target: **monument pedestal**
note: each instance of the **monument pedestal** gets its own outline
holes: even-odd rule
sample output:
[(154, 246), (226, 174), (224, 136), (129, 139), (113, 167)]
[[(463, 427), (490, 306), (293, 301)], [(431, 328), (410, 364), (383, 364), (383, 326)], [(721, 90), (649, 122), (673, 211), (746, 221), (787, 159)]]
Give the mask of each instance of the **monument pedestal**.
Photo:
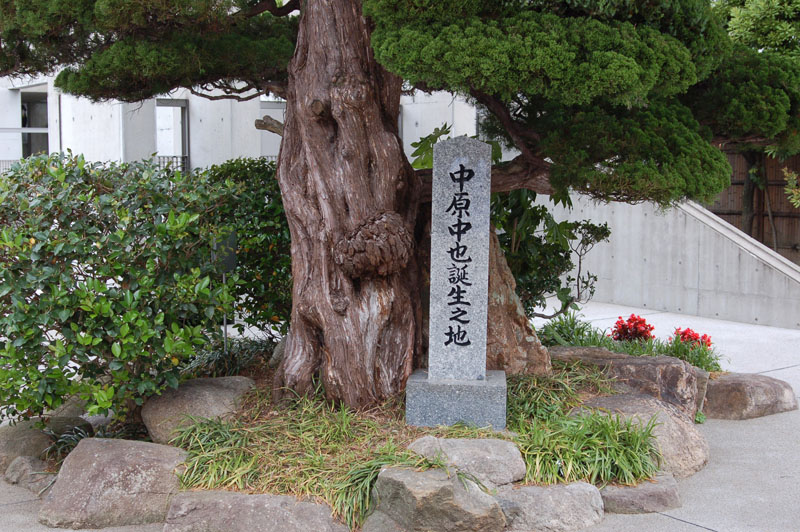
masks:
[(421, 426), (452, 425), (459, 422), (480, 427), (490, 426), (495, 430), (503, 430), (506, 425), (506, 405), (507, 389), (505, 371), (487, 371), (485, 380), (429, 380), (427, 369), (414, 371), (408, 380), (406, 390), (406, 423), (410, 425)]

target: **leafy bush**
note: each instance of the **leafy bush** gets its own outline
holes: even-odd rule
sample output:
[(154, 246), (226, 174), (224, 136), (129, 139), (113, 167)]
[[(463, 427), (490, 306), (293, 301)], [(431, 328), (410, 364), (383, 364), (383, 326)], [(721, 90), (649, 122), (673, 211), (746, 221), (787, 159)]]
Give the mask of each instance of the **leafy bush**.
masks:
[(288, 329), (291, 307), (291, 291), (292, 287), (290, 250), (291, 244), (289, 229), (285, 216), (275, 172), (275, 163), (263, 158), (240, 158), (209, 168), (210, 181), (220, 183), (227, 182), (231, 199), (216, 211), (217, 223), (222, 226), (228, 226), (236, 232), (238, 243), (236, 272), (243, 281), (234, 288), (237, 317), (247, 325), (258, 328), (274, 338), (279, 334), (285, 334)]
[[(557, 314), (565, 312), (575, 303), (588, 301), (593, 295), (596, 276), (581, 271), (582, 259), (596, 243), (608, 239), (610, 231), (606, 225), (596, 225), (586, 220), (580, 222), (556, 221), (544, 205), (534, 205), (536, 193), (526, 190), (519, 190), (504, 194), (493, 194), (491, 207), (492, 222), (499, 231), (498, 235), (507, 263), (517, 282), (517, 292), (528, 316), (550, 317), (536, 312), (535, 308), (544, 307), (548, 294), (555, 294), (562, 304)], [(577, 262), (576, 278), (569, 274), (576, 266), (574, 258)]]
[(654, 338), (652, 334), (654, 326), (647, 323), (645, 319), (632, 313), (626, 321), (620, 316), (612, 329), (611, 338), (617, 341), (631, 341), (648, 340)]
[[(721, 371), (721, 356), (711, 347), (710, 338), (706, 335), (701, 336), (687, 328), (692, 334), (687, 335), (688, 341), (681, 341), (681, 329), (677, 329), (675, 336), (666, 341), (655, 338), (617, 341), (603, 331), (579, 319), (575, 313), (569, 313), (547, 322), (539, 332), (539, 337), (545, 346), (559, 345), (602, 347), (609, 350), (634, 356), (671, 356), (685, 361), (706, 371)], [(692, 341), (693, 335), (697, 336), (698, 342)]]
[(0, 417), (31, 416), (59, 406), (67, 396), (78, 395), (87, 401), (90, 413), (113, 411), (121, 413), (168, 386), (178, 386), (179, 366), (207, 342), (220, 312), (230, 309), (234, 275), (225, 287), (213, 277), (209, 243), (219, 229), (210, 222), (229, 196), (225, 183), (214, 183), (201, 173), (188, 178), (177, 172), (162, 170), (148, 163), (116, 164), (88, 164), (79, 156), (55, 155), (29, 158), (0, 177), (0, 339), (4, 340), (0, 355)]

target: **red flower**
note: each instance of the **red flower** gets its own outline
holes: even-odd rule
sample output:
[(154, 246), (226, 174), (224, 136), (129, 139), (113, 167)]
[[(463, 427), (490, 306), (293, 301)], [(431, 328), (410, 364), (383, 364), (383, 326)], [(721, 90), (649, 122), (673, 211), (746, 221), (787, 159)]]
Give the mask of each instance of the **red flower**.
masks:
[(611, 337), (615, 340), (619, 341), (630, 340), (647, 340), (653, 338), (652, 331), (655, 327), (647, 323), (645, 319), (632, 313), (626, 321), (620, 316), (613, 328)]
[[(682, 342), (690, 343), (694, 346), (704, 346), (707, 348), (711, 348), (712, 343), (710, 337), (705, 334), (701, 335), (689, 328), (684, 329), (676, 328), (674, 335), (679, 340)], [(670, 337), (670, 341), (674, 340)]]

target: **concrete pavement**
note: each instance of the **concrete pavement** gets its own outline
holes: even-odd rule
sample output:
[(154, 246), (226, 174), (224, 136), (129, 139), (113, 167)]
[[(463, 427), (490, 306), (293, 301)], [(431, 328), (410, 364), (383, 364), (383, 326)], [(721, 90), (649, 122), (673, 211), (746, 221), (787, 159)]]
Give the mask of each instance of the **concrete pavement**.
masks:
[[(678, 482), (683, 507), (663, 513), (640, 515), (607, 515), (601, 524), (584, 530), (591, 532), (694, 532), (706, 530), (718, 532), (800, 532), (800, 410), (746, 421), (709, 420), (699, 428), (709, 441), (711, 452), (710, 464), (694, 476)], [(618, 316), (641, 315), (657, 328), (653, 332), (662, 339), (670, 336), (676, 327), (689, 327), (700, 333), (709, 334), (717, 350), (725, 356), (722, 367), (728, 371), (761, 373), (790, 382), (797, 394), (800, 389), (800, 330), (783, 329), (598, 303), (588, 303), (580, 313), (597, 327), (610, 329)], [(31, 492), (0, 481), (0, 532), (42, 532), (56, 530), (41, 525), (35, 520), (40, 503)], [(109, 532), (158, 532), (162, 525), (104, 529)]]

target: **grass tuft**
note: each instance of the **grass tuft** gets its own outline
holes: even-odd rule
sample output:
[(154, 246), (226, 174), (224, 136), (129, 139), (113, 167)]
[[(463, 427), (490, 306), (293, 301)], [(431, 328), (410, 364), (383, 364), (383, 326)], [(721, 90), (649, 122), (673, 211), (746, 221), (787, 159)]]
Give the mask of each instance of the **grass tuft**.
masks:
[(643, 426), (624, 418), (597, 413), (572, 413), (587, 396), (613, 393), (612, 380), (598, 370), (578, 363), (554, 363), (554, 371), (552, 376), (509, 376), (508, 428), (517, 434), (516, 441), (526, 462), (526, 483), (549, 484), (582, 480), (596, 484), (617, 483), (630, 485), (654, 475), (658, 469), (660, 456), (652, 442), (653, 420)]

